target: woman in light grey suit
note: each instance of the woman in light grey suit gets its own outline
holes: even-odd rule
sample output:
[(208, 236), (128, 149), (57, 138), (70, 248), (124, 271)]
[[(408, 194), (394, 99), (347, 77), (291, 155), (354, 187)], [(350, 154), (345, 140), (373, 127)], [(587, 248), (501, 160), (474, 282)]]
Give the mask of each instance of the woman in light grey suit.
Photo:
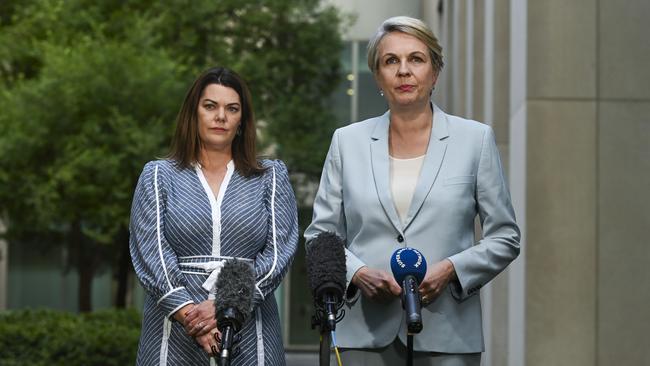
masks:
[[(394, 17), (384, 22), (368, 46), (368, 64), (390, 109), (384, 115), (348, 125), (335, 131), (326, 160), (314, 206), (313, 220), (305, 234), (307, 242), (323, 231), (334, 231), (345, 239), (347, 272), (346, 315), (337, 327), (337, 338), (345, 365), (401, 365), (405, 361), (406, 328), (400, 298), (401, 289), (390, 273), (390, 256), (396, 249), (407, 246), (420, 249), (429, 264), (426, 276), (419, 289), (422, 299), (423, 331), (414, 337), (415, 365), (479, 365), (483, 342), (479, 289), (497, 275), (518, 255), (520, 236), (492, 130), (488, 125), (447, 114), (430, 102), (430, 98), (443, 65), (441, 48), (431, 30), (421, 20), (405, 17)], [(475, 243), (474, 220), (478, 214), (482, 228), (482, 238)]]

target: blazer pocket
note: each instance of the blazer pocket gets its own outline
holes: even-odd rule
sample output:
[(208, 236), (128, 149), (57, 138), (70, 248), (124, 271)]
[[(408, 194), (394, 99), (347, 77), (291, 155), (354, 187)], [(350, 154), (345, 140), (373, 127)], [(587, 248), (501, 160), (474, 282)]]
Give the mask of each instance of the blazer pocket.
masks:
[(447, 178), (445, 178), (443, 182), (445, 186), (451, 185), (468, 184), (474, 184), (475, 182), (475, 176), (473, 175), (467, 175), (463, 176), (459, 176)]

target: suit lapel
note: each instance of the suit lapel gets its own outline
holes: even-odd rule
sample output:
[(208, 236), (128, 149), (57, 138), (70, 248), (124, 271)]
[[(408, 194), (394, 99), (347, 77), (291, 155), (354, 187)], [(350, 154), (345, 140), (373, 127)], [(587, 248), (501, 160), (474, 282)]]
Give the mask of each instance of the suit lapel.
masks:
[(421, 170), (405, 222), (404, 229), (408, 227), (413, 219), (417, 214), (423, 204), (433, 185), (438, 175), (447, 148), (448, 128), (448, 121), (445, 114), (437, 106), (433, 105), (433, 115), (432, 130), (425, 158)]
[(394, 205), (390, 189), (389, 155), (388, 148), (389, 111), (380, 117), (371, 136), (370, 148), (371, 152), (371, 160), (373, 176), (379, 200), (383, 208), (385, 213), (395, 228), (401, 233), (402, 231), (402, 225)]

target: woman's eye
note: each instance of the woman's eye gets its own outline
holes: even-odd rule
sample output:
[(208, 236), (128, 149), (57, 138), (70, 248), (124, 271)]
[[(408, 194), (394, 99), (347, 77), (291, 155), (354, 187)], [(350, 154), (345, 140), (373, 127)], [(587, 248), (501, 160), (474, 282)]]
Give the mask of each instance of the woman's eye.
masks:
[(412, 63), (413, 62), (420, 63), (424, 62), (424, 58), (423, 60), (422, 58), (418, 56), (415, 56), (411, 58)]
[(206, 104), (205, 106), (204, 104), (204, 108), (207, 110), (212, 110), (214, 109), (214, 105), (210, 104)]
[(391, 57), (386, 60), (386, 64), (396, 64), (398, 61), (399, 60), (395, 57)]
[(228, 110), (233, 113), (237, 113), (239, 110), (239, 108), (237, 107), (229, 107)]

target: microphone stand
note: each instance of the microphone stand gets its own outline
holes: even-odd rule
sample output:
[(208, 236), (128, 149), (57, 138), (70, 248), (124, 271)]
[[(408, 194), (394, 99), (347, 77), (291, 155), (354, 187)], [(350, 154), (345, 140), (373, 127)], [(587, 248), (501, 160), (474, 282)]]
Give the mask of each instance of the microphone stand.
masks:
[(320, 331), (319, 366), (329, 366), (331, 357), (331, 345), (332, 341), (331, 332), (335, 330), (336, 324), (343, 316), (343, 314), (337, 316), (338, 312), (338, 305), (334, 296), (329, 293), (323, 294), (323, 307), (317, 305), (316, 315), (312, 316), (312, 329), (319, 325)]
[(409, 366), (413, 366), (413, 334), (409, 333), (407, 333), (407, 354), (406, 365)]
[[(421, 300), (417, 291), (418, 284), (414, 276), (408, 275), (404, 280), (402, 284), (404, 293), (403, 304), (408, 317), (406, 318), (407, 324), (407, 353), (406, 366), (413, 366), (413, 336), (422, 330), (421, 307)], [(408, 296), (411, 296), (412, 301), (407, 301)]]
[(232, 345), (233, 341), (233, 329), (229, 324), (225, 329), (222, 335), (222, 342), (220, 355), (219, 360), (219, 366), (230, 366), (231, 354)]
[(242, 324), (242, 320), (239, 314), (232, 308), (227, 308), (217, 313), (218, 324), (218, 328), (221, 332), (221, 350), (218, 356), (218, 362), (219, 366), (230, 366), (232, 358), (238, 353), (234, 346), (237, 341), (235, 338), (235, 334), (240, 330)]
[(329, 366), (330, 364), (331, 350), (330, 346), (331, 342), (331, 333), (326, 329), (327, 327), (322, 324), (321, 327), (319, 357), (319, 366)]

